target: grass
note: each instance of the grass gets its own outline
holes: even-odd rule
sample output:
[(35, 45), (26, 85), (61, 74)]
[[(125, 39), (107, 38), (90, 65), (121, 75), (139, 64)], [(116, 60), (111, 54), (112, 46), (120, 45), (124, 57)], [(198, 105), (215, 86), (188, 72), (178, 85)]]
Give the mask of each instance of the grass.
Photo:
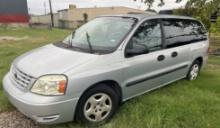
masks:
[(214, 38), (214, 36), (209, 40), (211, 41), (211, 45), (210, 46), (211, 50), (213, 50), (220, 49), (220, 36), (215, 36)]
[[(175, 128), (219, 128), (220, 124), (220, 57), (210, 56), (208, 64), (205, 68), (201, 73), (200, 77), (196, 80), (192, 82), (185, 80), (181, 80), (169, 85), (135, 98), (124, 103), (120, 108), (114, 118), (107, 123), (99, 127), (106, 128)], [(28, 36), (29, 38), (25, 40), (19, 41), (12, 41), (0, 42), (0, 79), (1, 81), (5, 74), (9, 69), (10, 63), (19, 55), (31, 49), (47, 44), (47, 43), (57, 41), (61, 39), (69, 33), (69, 31), (65, 30), (54, 29), (53, 31), (48, 30), (34, 29), (24, 29), (10, 30), (12, 29), (5, 30), (0, 28), (0, 36), (7, 35), (22, 37), (23, 36)], [(0, 81), (0, 112), (13, 110), (14, 109), (2, 92), (2, 82)], [(68, 128), (79, 127), (83, 127), (78, 124), (74, 123), (67, 123), (63, 124), (50, 126), (41, 126), (43, 127)], [(218, 40), (215, 44), (220, 43)]]

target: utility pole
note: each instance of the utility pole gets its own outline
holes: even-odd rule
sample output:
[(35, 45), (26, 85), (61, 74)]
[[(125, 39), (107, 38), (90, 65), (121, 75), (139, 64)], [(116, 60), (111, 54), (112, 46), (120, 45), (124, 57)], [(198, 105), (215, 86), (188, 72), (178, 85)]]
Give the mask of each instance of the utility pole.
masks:
[(51, 19), (52, 27), (54, 27), (54, 23), (53, 12), (52, 7), (51, 0), (49, 0), (50, 10)]
[(44, 10), (45, 16), (47, 14), (46, 9), (46, 1), (44, 1)]

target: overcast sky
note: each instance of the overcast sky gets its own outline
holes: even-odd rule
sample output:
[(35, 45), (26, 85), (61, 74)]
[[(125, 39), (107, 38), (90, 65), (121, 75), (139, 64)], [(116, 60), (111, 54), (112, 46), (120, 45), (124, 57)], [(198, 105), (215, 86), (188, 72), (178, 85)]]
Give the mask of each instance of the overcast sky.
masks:
[[(69, 4), (75, 4), (77, 7), (78, 8), (97, 7), (107, 7), (118, 6), (122, 6), (139, 9), (143, 10), (147, 9), (147, 6), (138, 0), (135, 2), (132, 0), (51, 0), (52, 2), (53, 7), (53, 11), (56, 12), (57, 10), (66, 9), (68, 8)], [(49, 12), (49, 5), (48, 0), (27, 0), (28, 4), (29, 13), (32, 14), (44, 14)], [(157, 11), (167, 9), (171, 9), (180, 7), (184, 6), (187, 0), (184, 0), (180, 3), (176, 4), (175, 1), (176, 0), (163, 0), (165, 1), (165, 5), (161, 7), (158, 7), (159, 0), (156, 0), (156, 1), (153, 6), (152, 9), (154, 9)], [(46, 6), (46, 11), (45, 9)]]

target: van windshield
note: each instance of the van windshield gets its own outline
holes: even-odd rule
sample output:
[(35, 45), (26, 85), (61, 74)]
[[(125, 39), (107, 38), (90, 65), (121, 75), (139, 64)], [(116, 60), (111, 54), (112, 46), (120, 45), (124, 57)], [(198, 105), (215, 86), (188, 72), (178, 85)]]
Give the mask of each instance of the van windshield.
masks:
[(133, 27), (136, 23), (136, 19), (132, 18), (124, 17), (101, 17), (93, 20), (87, 23), (79, 28), (65, 39), (64, 39), (62, 43), (63, 43), (70, 46), (70, 47), (85, 50), (92, 53), (99, 52), (106, 52), (108, 53), (114, 51), (128, 33)]

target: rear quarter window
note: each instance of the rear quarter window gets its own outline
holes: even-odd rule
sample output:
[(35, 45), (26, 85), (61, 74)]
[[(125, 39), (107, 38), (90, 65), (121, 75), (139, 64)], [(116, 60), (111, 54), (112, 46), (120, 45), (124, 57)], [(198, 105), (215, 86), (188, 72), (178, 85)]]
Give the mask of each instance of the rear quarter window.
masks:
[(163, 21), (163, 25), (165, 37), (166, 44), (167, 48), (170, 48), (185, 45), (192, 43), (198, 42), (199, 41), (206, 40), (207, 38), (206, 33), (207, 33), (205, 29), (201, 23), (197, 21), (193, 20), (174, 19), (164, 19)]

